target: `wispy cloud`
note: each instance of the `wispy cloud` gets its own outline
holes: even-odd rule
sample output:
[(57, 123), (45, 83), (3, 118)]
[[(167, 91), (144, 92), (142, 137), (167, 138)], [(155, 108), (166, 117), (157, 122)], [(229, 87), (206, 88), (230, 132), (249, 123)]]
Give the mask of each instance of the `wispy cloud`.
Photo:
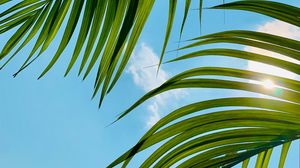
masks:
[[(276, 35), (293, 39), (300, 39), (300, 28), (284, 22), (276, 20), (273, 20), (258, 26), (256, 30), (260, 32), (263, 32), (272, 34)], [(248, 61), (248, 69), (251, 70), (275, 75), (282, 76), (289, 78), (295, 78), (297, 75), (293, 73), (283, 69), (269, 65), (252, 61)], [(247, 51), (265, 55), (276, 58), (296, 63), (300, 64), (300, 62), (296, 60), (286, 56), (276, 53), (261, 49), (253, 47), (245, 47), (246, 52)]]
[[(142, 43), (140, 47), (134, 52), (131, 58), (127, 72), (131, 74), (133, 78), (134, 83), (144, 91), (147, 92), (159, 86), (168, 79), (170, 78), (170, 74), (162, 68), (161, 68), (157, 76), (156, 74), (157, 70), (157, 66), (151, 66), (158, 64), (159, 58), (157, 54), (146, 44)], [(173, 104), (175, 99), (176, 100), (188, 94), (184, 90), (180, 89), (175, 90), (171, 91), (155, 96), (147, 106), (147, 109), (150, 114), (146, 122), (147, 127), (150, 127), (156, 123), (160, 119), (162, 115), (162, 111), (164, 111), (166, 107)], [(169, 99), (172, 101), (170, 103)]]

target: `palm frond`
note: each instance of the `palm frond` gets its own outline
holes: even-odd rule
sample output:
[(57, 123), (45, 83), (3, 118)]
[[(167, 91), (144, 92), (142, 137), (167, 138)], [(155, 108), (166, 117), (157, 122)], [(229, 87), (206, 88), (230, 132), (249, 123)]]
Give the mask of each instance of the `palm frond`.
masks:
[[(96, 1), (91, 0), (83, 1), (59, 0), (55, 1), (49, 0), (40, 1), (34, 0), (27, 1), (22, 1), (12, 6), (0, 14), (0, 33), (2, 34), (18, 26), (20, 26), (14, 34), (8, 41), (3, 48), (0, 54), (0, 59), (5, 61), (1, 67), (1, 69), (5, 67), (35, 36), (38, 35), (36, 42), (20, 69), (13, 75), (16, 76), (26, 68), (38, 58), (42, 56), (57, 35), (58, 31), (62, 29), (64, 32), (57, 49), (50, 62), (42, 72), (39, 78), (43, 77), (52, 68), (62, 55), (63, 52), (68, 45), (72, 37), (75, 36), (77, 40), (71, 59), (66, 71), (65, 76), (68, 74), (78, 60), (81, 51), (83, 51), (83, 57), (80, 62), (79, 75), (84, 71), (84, 79), (88, 76), (96, 64), (98, 67), (98, 74), (96, 75), (95, 94), (103, 83), (103, 93), (106, 93), (109, 84), (113, 76), (114, 72), (117, 72), (114, 78), (113, 85), (115, 84), (125, 67), (153, 6), (154, 0), (147, 1), (141, 0), (128, 0), (122, 1), (114, 0), (110, 1), (106, 0)], [(24, 37), (25, 39), (19, 46), (14, 53), (10, 53), (20, 42)], [(79, 34), (74, 34), (74, 30), (80, 25)], [(63, 21), (67, 21), (64, 28)], [(10, 1), (1, 1), (2, 4)], [(78, 20), (82, 15), (82, 21)], [(99, 58), (102, 58), (98, 65)], [(84, 48), (84, 43), (88, 44)], [(121, 62), (118, 67), (117, 62)]]
[[(157, 95), (170, 90), (181, 88), (216, 88), (246, 91), (272, 96), (270, 98), (250, 97), (232, 97), (202, 101), (184, 106), (170, 113), (157, 122), (133, 147), (111, 163), (108, 167), (113, 167), (121, 163), (125, 167), (136, 154), (158, 143), (165, 142), (141, 163), (140, 167), (168, 167), (176, 165), (178, 167), (231, 167), (243, 162), (242, 167), (246, 168), (251, 157), (257, 155), (256, 167), (268, 167), (273, 148), (282, 145), (282, 152), (278, 163), (279, 167), (283, 167), (291, 142), (300, 138), (299, 130), (300, 122), (299, 111), (300, 81), (274, 75), (239, 69), (214, 67), (199, 67), (182, 72), (168, 80), (157, 88), (147, 93), (121, 114), (117, 120), (121, 119), (145, 101)], [(256, 47), (286, 56), (295, 60), (299, 60), (299, 41), (270, 34), (252, 31), (238, 30), (233, 30), (203, 36), (189, 40), (192, 43), (178, 49), (181, 50), (189, 49), (209, 44), (228, 43)], [(275, 18), (299, 27), (299, 8), (277, 2), (253, 0), (221, 4), (212, 9), (231, 9), (251, 11)], [(264, 63), (285, 69), (299, 75), (299, 64), (281, 59), (274, 58), (266, 55), (228, 48), (211, 48), (196, 51), (180, 56), (165, 63), (175, 62), (203, 56), (222, 56), (228, 58), (232, 57)], [(266, 90), (260, 82), (263, 78), (273, 80), (276, 86), (272, 89)], [(197, 114), (208, 109), (214, 111), (206, 114)], [(221, 110), (225, 107), (231, 110)]]
[[(0, 35), (16, 27), (21, 26), (6, 44), (0, 54), (0, 60), (5, 60), (0, 69), (2, 69), (37, 35), (39, 35), (31, 51), (22, 65), (14, 75), (15, 77), (36, 60), (42, 56), (57, 35), (58, 31), (63, 30), (64, 32), (57, 49), (50, 62), (42, 72), (38, 78), (43, 77), (56, 63), (61, 57), (63, 52), (69, 44), (70, 40), (74, 36), (77, 41), (69, 63), (65, 73), (65, 77), (69, 74), (77, 61), (80, 65), (78, 75), (83, 74), (83, 80), (88, 77), (93, 69), (97, 67), (93, 98), (97, 93), (101, 92), (99, 105), (101, 104), (106, 94), (110, 92), (117, 82), (125, 68), (141, 33), (154, 4), (155, 0), (143, 1), (145, 0), (101, 0), (95, 1), (91, 0), (83, 1), (59, 0), (55, 1), (51, 0), (45, 0), (41, 1), (35, 0), (30, 0), (17, 3), (1, 13), (0, 14)], [(176, 11), (177, 0), (170, 0), (169, 9), (169, 17), (166, 29), (166, 35), (162, 51), (160, 64), (163, 58), (171, 32)], [(186, 7), (182, 27), (183, 29), (189, 8)], [(80, 26), (79, 34), (74, 34), (74, 30)], [(11, 1), (3, 0), (0, 4), (4, 4)], [(13, 54), (12, 51), (18, 44), (19, 46)], [(83, 53), (83, 58), (79, 60), (80, 53)], [(26, 39), (20, 44), (19, 44), (22, 39)], [(62, 23), (66, 21), (66, 26)], [(81, 21), (78, 19), (82, 17)]]
[[(168, 23), (166, 29), (166, 34), (163, 46), (162, 52), (160, 57), (159, 66), (162, 62), (163, 57), (165, 52), (166, 46), (167, 48), (168, 41), (170, 36), (173, 23), (176, 11), (176, 7), (177, 1), (175, 0), (169, 0), (170, 7), (169, 8), (169, 14)], [(186, 20), (183, 20), (183, 24), (185, 21)], [(188, 10), (187, 8), (185, 11)], [(186, 13), (185, 15), (187, 15)], [(159, 67), (158, 68), (159, 71)]]

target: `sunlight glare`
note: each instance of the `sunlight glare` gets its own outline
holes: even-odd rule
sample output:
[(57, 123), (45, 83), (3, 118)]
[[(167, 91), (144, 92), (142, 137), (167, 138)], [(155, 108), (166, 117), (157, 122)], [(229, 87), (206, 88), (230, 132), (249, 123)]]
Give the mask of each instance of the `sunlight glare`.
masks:
[(276, 86), (275, 85), (271, 80), (267, 79), (267, 80), (262, 81), (262, 85), (267, 89), (272, 89)]

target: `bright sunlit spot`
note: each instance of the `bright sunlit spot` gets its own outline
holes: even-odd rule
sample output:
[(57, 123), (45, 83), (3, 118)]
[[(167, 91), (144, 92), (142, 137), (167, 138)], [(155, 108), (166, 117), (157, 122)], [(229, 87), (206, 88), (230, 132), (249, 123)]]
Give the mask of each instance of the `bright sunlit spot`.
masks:
[(276, 86), (275, 85), (271, 80), (267, 79), (267, 80), (262, 81), (262, 85), (267, 89), (272, 89)]

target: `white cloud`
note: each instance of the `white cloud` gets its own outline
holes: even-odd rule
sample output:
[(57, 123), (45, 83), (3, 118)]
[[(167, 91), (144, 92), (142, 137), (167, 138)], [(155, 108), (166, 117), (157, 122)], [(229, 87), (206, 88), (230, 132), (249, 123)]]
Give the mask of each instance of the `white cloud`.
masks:
[(159, 112), (159, 106), (157, 102), (158, 101), (153, 101), (152, 103), (148, 105), (147, 109), (150, 113), (150, 115), (146, 123), (147, 127), (150, 127), (154, 125), (161, 117), (160, 113)]
[[(127, 72), (131, 74), (133, 78), (134, 83), (144, 91), (147, 92), (159, 86), (168, 79), (170, 78), (170, 75), (161, 67), (157, 75), (157, 66), (151, 66), (159, 63), (159, 57), (153, 51), (149, 46), (144, 43), (142, 43), (140, 47), (133, 54), (131, 58)], [(155, 96), (151, 101), (149, 105), (148, 103), (147, 109), (150, 115), (148, 118), (146, 123), (148, 128), (155, 124), (161, 117), (164, 108), (171, 103), (167, 100), (171, 100), (173, 104), (174, 98), (177, 100), (182, 97), (186, 95), (185, 91), (181, 89), (176, 89), (178, 90), (174, 90)]]
[[(272, 21), (267, 22), (264, 24), (258, 26), (256, 30), (260, 32), (264, 32), (293, 39), (300, 39), (300, 28), (281, 21), (276, 20), (272, 20)], [(248, 69), (250, 70), (281, 76), (294, 79), (297, 75), (293, 73), (283, 69), (269, 65), (252, 61), (248, 61)], [(246, 52), (247, 51), (265, 55), (276, 58), (296, 63), (300, 64), (300, 62), (296, 60), (286, 56), (276, 53), (261, 49), (253, 47), (245, 47)]]

